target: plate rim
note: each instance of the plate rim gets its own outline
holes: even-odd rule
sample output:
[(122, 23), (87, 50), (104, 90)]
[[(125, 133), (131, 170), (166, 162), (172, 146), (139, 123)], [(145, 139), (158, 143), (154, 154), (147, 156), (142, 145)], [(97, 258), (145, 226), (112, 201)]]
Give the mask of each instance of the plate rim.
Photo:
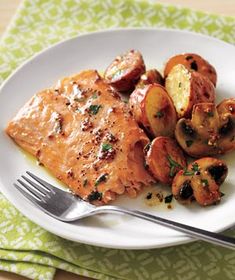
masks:
[[(115, 32), (128, 32), (139, 31), (143, 32), (146, 31), (169, 32), (186, 34), (190, 34), (199, 37), (211, 40), (231, 47), (231, 45), (235, 49), (235, 45), (229, 43), (214, 37), (186, 30), (180, 30), (171, 28), (139, 27), (134, 28), (119, 28), (105, 29), (97, 31), (86, 33), (76, 35), (71, 38), (66, 39), (56, 43), (43, 49), (39, 52), (33, 55), (18, 66), (3, 82), (0, 87), (0, 95), (4, 88), (6, 84), (24, 67), (32, 61), (39, 58), (46, 52), (58, 47), (58, 46), (71, 42), (80, 38), (86, 37), (90, 37), (95, 35), (112, 33)], [(92, 245), (104, 247), (108, 248), (123, 249), (137, 249), (135, 250), (145, 249), (160, 248), (167, 247), (175, 245), (183, 244), (195, 241), (195, 239), (184, 234), (174, 237), (169, 237), (176, 240), (171, 241), (166, 244), (157, 244), (142, 245), (144, 244), (133, 246), (122, 245), (118, 244), (118, 245), (101, 242), (94, 243), (93, 241), (78, 239), (71, 235), (66, 234), (62, 233), (58, 233), (53, 224), (46, 224), (45, 226), (34, 217), (31, 217), (30, 213), (24, 213), (28, 211), (19, 210), (18, 206), (12, 201), (14, 200), (11, 196), (7, 191), (5, 193), (5, 188), (3, 185), (1, 177), (0, 180), (0, 191), (4, 190), (3, 194), (20, 212), (30, 220), (38, 225), (48, 231), (54, 234), (63, 238), (82, 243)], [(229, 226), (222, 228), (216, 232), (222, 231), (231, 227), (231, 224)], [(37, 207), (32, 204), (32, 207), (36, 208)], [(51, 217), (50, 218), (57, 221), (57, 220)], [(42, 210), (36, 209), (40, 212)], [(42, 214), (48, 216), (48, 215), (44, 213)]]

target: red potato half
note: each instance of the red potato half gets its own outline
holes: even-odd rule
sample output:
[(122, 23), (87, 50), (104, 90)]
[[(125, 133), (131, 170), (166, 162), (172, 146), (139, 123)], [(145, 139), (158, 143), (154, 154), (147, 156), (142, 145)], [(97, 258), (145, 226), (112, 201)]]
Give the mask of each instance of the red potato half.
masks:
[(189, 204), (195, 199), (200, 206), (205, 206), (214, 204), (218, 203), (221, 199), (222, 194), (219, 189), (221, 184), (223, 183), (227, 176), (228, 172), (227, 166), (224, 161), (214, 158), (210, 157), (206, 157), (195, 161), (189, 165), (187, 169), (179, 171), (176, 175), (173, 181), (172, 186), (172, 193), (177, 201), (183, 204)]
[(105, 80), (118, 91), (125, 92), (132, 90), (133, 90), (138, 81), (140, 77), (145, 71), (145, 66), (143, 58), (140, 52), (135, 50), (131, 50), (129, 51), (116, 57), (113, 62), (109, 65), (105, 71), (104, 76)]
[(147, 132), (154, 137), (159, 136), (173, 136), (177, 119), (176, 112), (172, 101), (165, 89), (165, 88), (158, 84), (150, 84), (152, 85), (147, 85), (142, 88), (137, 88), (130, 96), (129, 105), (134, 117), (139, 124), (144, 127)]
[(147, 70), (144, 74), (142, 74), (138, 83), (136, 87), (140, 87), (141, 88), (145, 86), (145, 85), (152, 84), (159, 84), (163, 86), (164, 86), (164, 80), (161, 74), (158, 70), (154, 69), (149, 69), (151, 70)]
[(165, 184), (171, 184), (174, 177), (177, 172), (187, 166), (186, 160), (182, 151), (173, 138), (159, 136), (152, 141), (150, 145), (145, 148), (146, 155), (145, 160), (147, 168), (154, 178), (161, 182)]
[(217, 78), (217, 74), (215, 69), (210, 63), (200, 56), (196, 54), (192, 53), (184, 53), (186, 54), (181, 54), (171, 57), (167, 62), (165, 66), (164, 73), (164, 77), (166, 78), (170, 72), (173, 67), (178, 64), (180, 64), (184, 65), (187, 69), (196, 71), (204, 76), (205, 76), (212, 82), (214, 86), (216, 86)]
[(165, 86), (168, 93), (172, 99), (178, 115), (178, 118), (186, 117), (190, 117), (194, 104), (205, 102), (209, 102), (214, 103), (215, 101), (215, 89), (213, 85), (210, 80), (206, 77), (197, 72), (188, 70), (184, 65), (178, 64), (172, 68), (167, 77), (165, 82)]

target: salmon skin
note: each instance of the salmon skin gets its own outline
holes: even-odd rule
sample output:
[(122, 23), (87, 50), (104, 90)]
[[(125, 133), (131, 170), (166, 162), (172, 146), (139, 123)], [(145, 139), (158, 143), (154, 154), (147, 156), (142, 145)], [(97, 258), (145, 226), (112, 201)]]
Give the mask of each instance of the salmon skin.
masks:
[(68, 186), (71, 191), (83, 199), (95, 204), (105, 204), (115, 199), (117, 195), (126, 193), (134, 198), (142, 187), (154, 181), (144, 168), (143, 147), (150, 142), (144, 131), (140, 129), (129, 111), (128, 106), (121, 100), (119, 96), (100, 76), (96, 70), (87, 70), (73, 76), (60, 80), (56, 86), (42, 91), (36, 94), (30, 99), (10, 122), (6, 129), (7, 134), (20, 146), (28, 152), (37, 157), (38, 161), (51, 171), (51, 173)]

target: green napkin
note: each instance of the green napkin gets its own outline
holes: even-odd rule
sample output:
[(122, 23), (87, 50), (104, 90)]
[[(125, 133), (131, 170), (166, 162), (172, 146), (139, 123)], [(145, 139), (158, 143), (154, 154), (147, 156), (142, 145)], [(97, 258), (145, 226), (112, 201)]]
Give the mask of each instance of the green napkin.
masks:
[[(219, 279), (235, 279), (235, 252), (227, 249), (221, 248), (201, 242), (196, 242), (185, 245), (161, 249), (143, 250), (118, 250), (101, 248), (72, 242), (53, 235), (33, 223), (23, 216), (0, 193), (0, 270), (9, 271), (23, 275), (33, 279), (53, 279), (56, 268), (99, 279), (159, 279), (163, 280), (178, 279)], [(197, 12), (182, 8), (155, 3), (149, 1), (91, 0), (78, 1), (74, 0), (25, 0), (21, 5), (12, 23), (0, 42), (0, 83), (19, 65), (34, 54), (59, 41), (83, 33), (100, 29), (120, 27), (164, 27), (190, 30), (210, 35), (235, 44), (235, 17), (225, 17)], [(229, 233), (235, 236), (235, 232), (231, 231)]]

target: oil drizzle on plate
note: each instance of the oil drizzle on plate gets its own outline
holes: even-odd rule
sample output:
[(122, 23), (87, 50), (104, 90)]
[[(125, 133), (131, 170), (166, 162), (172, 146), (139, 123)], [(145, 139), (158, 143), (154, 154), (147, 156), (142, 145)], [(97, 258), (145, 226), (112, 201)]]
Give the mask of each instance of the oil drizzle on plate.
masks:
[(146, 189), (146, 190), (143, 194), (143, 200), (145, 205), (152, 208), (153, 207), (157, 209), (155, 210), (170, 210), (174, 208), (175, 206), (175, 201), (167, 187), (160, 185), (162, 184), (156, 184), (152, 186)]

